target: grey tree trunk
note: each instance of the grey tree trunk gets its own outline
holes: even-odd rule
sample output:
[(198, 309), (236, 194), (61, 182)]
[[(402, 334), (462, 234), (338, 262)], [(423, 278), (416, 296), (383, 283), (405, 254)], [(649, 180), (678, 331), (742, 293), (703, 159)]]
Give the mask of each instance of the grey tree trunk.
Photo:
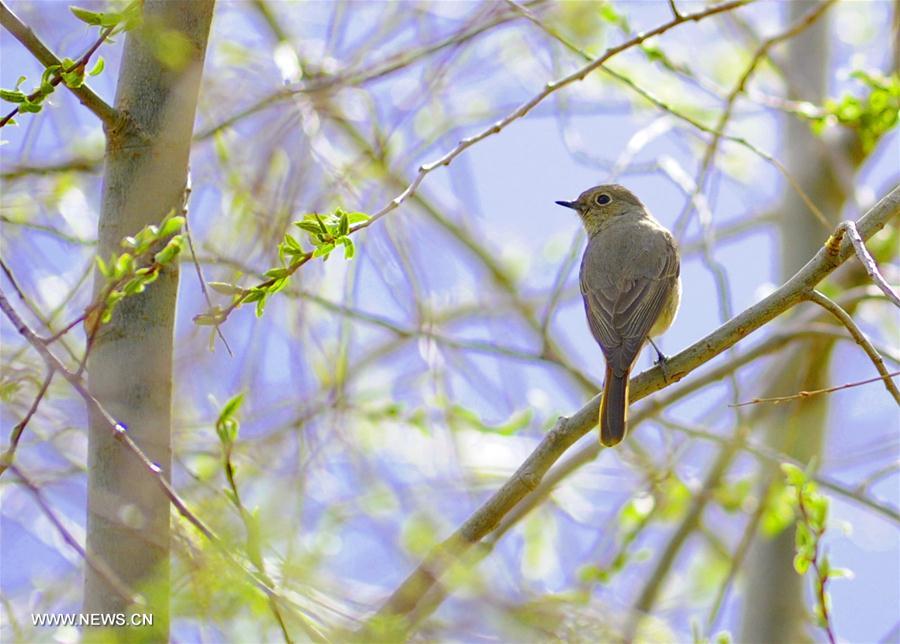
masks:
[[(800, 642), (808, 640), (804, 580), (793, 570), (794, 538), (793, 529), (789, 528), (773, 539), (759, 538), (747, 562), (748, 580), (740, 642)], [(812, 135), (808, 123), (794, 117), (785, 120), (783, 147), (787, 168), (818, 207), (835, 224), (845, 198), (840, 173), (833, 163), (844, 151), (833, 148), (830, 153), (825, 141)], [(828, 397), (820, 396), (801, 400), (793, 405), (773, 407), (773, 412), (759, 421), (766, 426), (765, 439), (768, 444), (805, 462), (821, 451), (827, 419)], [(781, 64), (794, 98), (821, 104), (827, 92), (829, 22), (827, 13), (809, 28), (789, 41)], [(812, 214), (793, 188), (786, 186), (780, 223), (782, 279), (787, 279), (818, 251), (829, 233)], [(798, 345), (779, 361), (779, 372), (769, 387), (773, 395), (826, 387), (833, 341), (810, 341)], [(787, 23), (793, 23), (818, 5), (816, 1), (796, 0), (786, 4)], [(781, 474), (776, 467), (763, 474), (768, 480)], [(853, 162), (845, 161), (849, 170)]]
[[(121, 253), (120, 240), (159, 220), (182, 203), (201, 73), (215, 0), (144, 0), (144, 27), (127, 34), (117, 89), (116, 108), (127, 115), (124, 126), (108, 132), (98, 252), (104, 258)], [(89, 433), (87, 547), (90, 554), (103, 560), (132, 590), (146, 594), (150, 608), (131, 609), (154, 614), (154, 628), (131, 629), (122, 639), (163, 641), (168, 638), (170, 504), (152, 478), (114, 438), (103, 419), (91, 417)], [(110, 323), (102, 327), (95, 339), (88, 363), (88, 381), (93, 393), (117, 420), (125, 424), (132, 438), (167, 477), (171, 467), (171, 421), (173, 332), (178, 281), (177, 265), (170, 265), (144, 293), (121, 301)], [(90, 613), (126, 613), (130, 607), (91, 568), (85, 570), (84, 611)], [(94, 292), (103, 286), (103, 278), (98, 276)]]

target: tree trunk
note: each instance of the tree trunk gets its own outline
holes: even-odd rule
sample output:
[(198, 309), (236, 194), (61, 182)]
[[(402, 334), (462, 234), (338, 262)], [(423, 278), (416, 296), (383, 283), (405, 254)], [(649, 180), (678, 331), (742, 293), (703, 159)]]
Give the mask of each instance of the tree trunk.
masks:
[[(747, 589), (740, 642), (798, 642), (808, 640), (803, 579), (793, 570), (794, 530), (789, 528), (774, 538), (758, 539), (750, 557)], [(814, 136), (806, 122), (796, 118), (787, 118), (784, 125), (784, 151), (787, 168), (810, 198), (835, 225), (846, 195), (831, 156), (844, 153), (836, 148), (829, 154), (825, 141)], [(773, 412), (759, 421), (766, 426), (766, 443), (805, 463), (821, 452), (828, 415), (828, 396), (804, 398), (790, 405), (773, 407)], [(827, 90), (829, 20), (826, 14), (809, 28), (789, 41), (782, 62), (792, 98), (822, 104)], [(787, 279), (817, 252), (829, 233), (816, 218), (791, 186), (785, 186), (780, 225), (782, 279)], [(780, 370), (766, 395), (782, 395), (792, 392), (826, 387), (833, 340), (800, 342), (773, 367)], [(787, 23), (793, 23), (815, 7), (817, 2), (795, 0), (787, 5)], [(777, 468), (771, 468), (763, 474), (766, 481), (781, 475)]]
[[(117, 89), (116, 107), (125, 117), (123, 126), (108, 132), (98, 254), (105, 258), (122, 252), (120, 241), (149, 224), (156, 223), (182, 202), (203, 62), (215, 0), (143, 0), (144, 25), (127, 35)], [(116, 441), (104, 420), (91, 416), (89, 433), (87, 547), (90, 555), (106, 562), (115, 574), (133, 590), (144, 594), (150, 606), (130, 610), (153, 613), (154, 627), (135, 629), (121, 635), (128, 640), (166, 640), (168, 636), (170, 505), (150, 475), (138, 465), (134, 457)], [(143, 451), (169, 476), (171, 465), (171, 415), (173, 332), (178, 281), (177, 264), (171, 263), (144, 293), (120, 301), (111, 321), (97, 332), (87, 365), (90, 390), (126, 429)], [(86, 569), (84, 607), (86, 613), (126, 613), (130, 607), (90, 568)], [(104, 277), (96, 276), (95, 293), (104, 286)]]

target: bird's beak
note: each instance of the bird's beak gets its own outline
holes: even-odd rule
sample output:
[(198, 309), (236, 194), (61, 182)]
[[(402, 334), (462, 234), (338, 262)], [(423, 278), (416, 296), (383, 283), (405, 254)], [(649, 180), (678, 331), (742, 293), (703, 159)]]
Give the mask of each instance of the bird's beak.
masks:
[(560, 200), (554, 202), (557, 204), (571, 209), (578, 210), (578, 206), (577, 202), (573, 201), (568, 201)]

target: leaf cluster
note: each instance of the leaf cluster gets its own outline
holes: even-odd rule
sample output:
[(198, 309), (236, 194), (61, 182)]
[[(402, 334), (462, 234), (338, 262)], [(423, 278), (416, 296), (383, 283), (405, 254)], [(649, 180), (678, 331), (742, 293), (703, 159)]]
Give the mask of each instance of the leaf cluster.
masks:
[[(91, 55), (101, 41), (109, 41), (109, 37), (116, 33), (132, 29), (141, 21), (140, 2), (132, 2), (123, 11), (100, 13), (76, 7), (69, 7), (76, 18), (88, 24), (100, 27), (103, 31), (97, 44), (82, 59), (76, 60), (67, 57), (59, 63), (47, 66), (42, 74), (39, 85), (27, 94), (19, 88), (28, 79), (21, 75), (12, 89), (0, 89), (0, 100), (15, 104), (19, 113), (37, 113), (41, 111), (47, 99), (60, 83), (71, 89), (78, 89), (84, 84), (86, 76), (97, 76), (105, 69), (104, 57), (99, 57), (91, 69), (86, 70)], [(16, 124), (15, 120), (9, 117), (4, 124)]]
[[(323, 257), (323, 261), (327, 259), (329, 255), (337, 245), (344, 245), (344, 258), (349, 259), (355, 255), (355, 247), (349, 236), (351, 226), (367, 221), (369, 216), (361, 212), (348, 212), (338, 207), (333, 214), (320, 215), (315, 213), (305, 215), (303, 219), (294, 223), (294, 226), (307, 233), (307, 237), (313, 246), (312, 257)], [(279, 254), (283, 261), (285, 257), (304, 253), (297, 239), (286, 233), (284, 242), (279, 246)]]
[(873, 149), (881, 137), (897, 125), (900, 112), (900, 76), (896, 72), (888, 78), (872, 71), (856, 70), (850, 76), (861, 82), (868, 90), (868, 94), (863, 96), (845, 95), (838, 100), (830, 99), (824, 104), (824, 114), (812, 119), (812, 128), (815, 133), (821, 134), (827, 125), (835, 123), (856, 130), (864, 152), (868, 153)]
[[(54, 91), (57, 85), (61, 82), (71, 89), (80, 88), (84, 83), (85, 75), (95, 76), (101, 73), (105, 66), (104, 59), (100, 56), (90, 71), (85, 72), (86, 64), (66, 57), (61, 63), (48, 66), (43, 72), (40, 83), (34, 90), (27, 94), (19, 89), (23, 83), (27, 80), (27, 76), (20, 76), (13, 89), (0, 89), (0, 99), (17, 105), (19, 112), (24, 113), (37, 113), (41, 111), (46, 100)], [(15, 124), (14, 119), (10, 123)]]
[(828, 556), (821, 546), (821, 541), (826, 532), (829, 507), (829, 499), (818, 491), (816, 483), (810, 479), (808, 474), (794, 464), (784, 463), (781, 467), (785, 475), (788, 489), (793, 492), (797, 518), (795, 537), (795, 556), (793, 562), (794, 569), (799, 575), (804, 575), (812, 568), (815, 574), (815, 582), (817, 590), (814, 610), (819, 626), (830, 630), (828, 613), (830, 609), (830, 596), (825, 589), (829, 580), (852, 575), (849, 570), (832, 567)]
[(124, 238), (120, 246), (126, 251), (118, 255), (112, 254), (107, 261), (98, 255), (95, 260), (99, 273), (107, 280), (102, 299), (87, 318), (87, 327), (92, 331), (96, 325), (109, 322), (116, 306), (122, 299), (141, 293), (158, 278), (162, 268), (175, 260), (183, 249), (186, 239), (182, 231), (185, 221), (184, 216), (176, 215), (172, 209), (159, 225), (148, 225), (135, 235)]
[(266, 280), (250, 288), (244, 288), (228, 282), (209, 282), (209, 287), (219, 293), (233, 297), (228, 309), (214, 307), (205, 313), (195, 316), (192, 320), (199, 325), (216, 325), (221, 323), (233, 309), (244, 304), (256, 303), (256, 317), (261, 317), (269, 297), (284, 289), (293, 273), (309, 260), (320, 257), (325, 262), (337, 246), (343, 246), (345, 259), (351, 259), (355, 253), (355, 246), (350, 236), (355, 225), (364, 223), (371, 218), (363, 212), (349, 212), (337, 207), (334, 213), (324, 214), (313, 213), (307, 214), (293, 225), (306, 233), (307, 240), (311, 247), (307, 250), (294, 235), (287, 232), (277, 249), (281, 265), (267, 270), (264, 274)]
[(71, 5), (70, 10), (76, 18), (90, 25), (112, 30), (109, 35), (133, 29), (141, 24), (141, 2), (132, 2), (121, 11), (103, 12), (96, 12)]

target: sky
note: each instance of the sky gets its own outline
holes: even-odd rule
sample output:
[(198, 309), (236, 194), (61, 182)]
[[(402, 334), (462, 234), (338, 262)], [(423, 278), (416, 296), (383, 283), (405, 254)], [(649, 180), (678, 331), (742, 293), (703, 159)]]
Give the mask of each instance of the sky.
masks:
[[(498, 135), (487, 138), (426, 178), (420, 190), (508, 265), (527, 296), (543, 298), (570, 253), (579, 253), (585, 239), (574, 214), (553, 204), (612, 177), (605, 165), (645, 138), (635, 162), (657, 161), (694, 177), (702, 141), (675, 121), (631, 106), (629, 94), (595, 76), (561, 91)], [(444, 535), (476, 506), (476, 497), (451, 493), (468, 468), (495, 473), (485, 493), (521, 462), (557, 415), (575, 412), (586, 400), (584, 393), (553, 369), (489, 355), (457, 355), (426, 340), (394, 352), (349, 386), (355, 395), (424, 409), (434, 428), (423, 435), (386, 423), (382, 436), (364, 432), (358, 440), (376, 453), (370, 473), (395, 493), (403, 517), (433, 512)], [(297, 389), (301, 407), (317, 400), (316, 386), (331, 367), (340, 326), (326, 309), (274, 300), (261, 321), (246, 306), (226, 327), (236, 355), (207, 351), (207, 336), (190, 322), (204, 307), (195, 277), (184, 270), (177, 319), (177, 441), (186, 450), (173, 475), (185, 487), (209, 450), (209, 423), (218, 405), (243, 387), (254, 387), (241, 434), (258, 447), (298, 410), (285, 401), (285, 387)], [(448, 57), (446, 79), (439, 66), (414, 68), (339, 94), (335, 102), (365, 133), (379, 130), (394, 158), (394, 169), (411, 182), (418, 165), (428, 163), (582, 63), (572, 55), (548, 56), (543, 35), (519, 21)], [(370, 178), (341, 190), (340, 174), (355, 162), (340, 139), (298, 100), (246, 120), (223, 137), (242, 157), (219, 166), (213, 141), (197, 143), (193, 157), (192, 231), (205, 248), (265, 270), (272, 257), (251, 239), (266, 220), (246, 216), (235, 204), (235, 184), (255, 182), (262, 207), (285, 203), (299, 213), (341, 205), (372, 213), (401, 191)], [(437, 311), (475, 301), (483, 314), (438, 327), (444, 335), (529, 350), (537, 345), (534, 333), (508, 320), (484, 270), (415, 206), (405, 204), (357, 237), (358, 257), (304, 268), (299, 286), (409, 327), (422, 322), (409, 280), (414, 275), (418, 293)], [(531, 561), (523, 531), (512, 532), (480, 570), (515, 598), (570, 589), (582, 564), (612, 547), (597, 540), (596, 525), (631, 497), (640, 480), (619, 452), (608, 450), (564, 484), (555, 497), (561, 511), (551, 520), (542, 512), (548, 546)], [(896, 526), (835, 496), (827, 544), (833, 563), (853, 570), (855, 577), (832, 584), (835, 623), (842, 639), (873, 642), (894, 627), (900, 602), (900, 547)], [(299, 51), (324, 67), (362, 66), (452, 32), (476, 10), (474, 3), (428, 3), (395, 38), (377, 40), (377, 25), (403, 9), (366, 1), (353, 4), (341, 37), (328, 37), (331, 3), (272, 4), (289, 25)], [(240, 2), (223, 2), (217, 7), (207, 69), (197, 128), (200, 132), (293, 79), (290, 54), (276, 53), (258, 17)], [(18, 608), (35, 604), (61, 574), (72, 580), (80, 564), (24, 492), (4, 476), (0, 514), (0, 583)], [(898, 460), (898, 416), (883, 388), (873, 384), (833, 395), (824, 465), (829, 476), (851, 487), (873, 470)], [(397, 550), (402, 521), (377, 514), (355, 516), (337, 542), (323, 547), (334, 580), (352, 581), (355, 600), (373, 606), (416, 562)], [(70, 96), (58, 91), (49, 110), (3, 130), (2, 167), (56, 162), (80, 151), (100, 153), (103, 139), (98, 122)], [(93, 250), (4, 224), (0, 245), (26, 291), (47, 309), (80, 280)], [(851, 69), (884, 66), (891, 2), (840, 2), (835, 9), (829, 96), (860, 90), (848, 76)], [(711, 205), (717, 225), (775, 207), (785, 185), (777, 170), (735, 146), (724, 144), (722, 155), (732, 176), (717, 179)], [(773, 226), (717, 243), (714, 257), (727, 268), (733, 313), (749, 307), (779, 283), (778, 240)], [(2, 213), (26, 212), (83, 239), (94, 236), (101, 185), (93, 178), (68, 187), (46, 208), (21, 184), (7, 186), (0, 198)], [(664, 351), (675, 354), (723, 322), (712, 277), (697, 253), (682, 260), (683, 302), (677, 321), (661, 341)], [(314, 524), (337, 503), (350, 503), (369, 479), (327, 445), (322, 427), (322, 461), (310, 457), (309, 500), (299, 515)], [(575, 266), (567, 273), (563, 299), (549, 324), (571, 362), (599, 383), (603, 360), (585, 325)], [(22, 457), (34, 472), (85, 461), (84, 413), (77, 401), (59, 399), (43, 420), (49, 432), (57, 422), (67, 427), (48, 449), (32, 438)], [(674, 30), (659, 41), (669, 55), (692, 61), (699, 40), (707, 57), (695, 63), (722, 85), (729, 87), (739, 55), (711, 21)], [(79, 52), (95, 36), (72, 19), (65, 2), (9, 2), (55, 52)], [(894, 130), (862, 168), (843, 218), (855, 218), (899, 180), (900, 139)], [(713, 452), (711, 445), (674, 439), (651, 420), (633, 434), (653, 449), (672, 449), (675, 466), (690, 488), (703, 478)], [(672, 228), (685, 200), (683, 191), (659, 173), (619, 176), (663, 224)], [(469, 431), (450, 432), (443, 397), (473, 411), (487, 424), (501, 424), (530, 406), (534, 417), (513, 440)], [(735, 133), (776, 154), (781, 153), (781, 117), (746, 101), (732, 124)], [(69, 476), (45, 492), (83, 540), (84, 476)], [(41, 68), (5, 31), (0, 38), (0, 85), (11, 88), (22, 73), (33, 83)], [(686, 423), (703, 423), (731, 397), (721, 382), (676, 405), (668, 414)], [(830, 365), (835, 384), (871, 378), (875, 370), (856, 345), (840, 341)], [(299, 457), (287, 451), (273, 454), (247, 494), (262, 504), (280, 489), (279, 472), (292, 472)], [(861, 306), (857, 317), (862, 328), (896, 351), (896, 315), (885, 325), (886, 305)], [(621, 584), (597, 593), (596, 600), (627, 608), (652, 561), (634, 564)], [(628, 2), (621, 5), (635, 29), (649, 28), (667, 17), (665, 4)], [(759, 32), (772, 35), (783, 25), (780, 4), (761, 2), (746, 13)], [(90, 85), (111, 102), (122, 40), (103, 49), (108, 69)], [(632, 57), (621, 64), (672, 101), (682, 92)], [(744, 399), (757, 395), (774, 367), (768, 361), (739, 373)], [(689, 632), (692, 606), (662, 601), (659, 612), (682, 634)], [(349, 351), (356, 356), (388, 334), (381, 329), (355, 324)], [(872, 486), (871, 494), (894, 508), (900, 503), (897, 471)], [(681, 556), (670, 599), (676, 598), (699, 546), (693, 542)], [(732, 593), (719, 626), (738, 632), (740, 592)], [(673, 526), (662, 523), (643, 535), (639, 546), (658, 546)], [(470, 606), (465, 597), (448, 601), (439, 616), (451, 617)], [(732, 544), (740, 535), (739, 525), (723, 518), (722, 533)], [(6, 434), (19, 417), (4, 410), (1, 429)], [(17, 342), (9, 324), (2, 322), (3, 344)], [(734, 472), (750, 474), (754, 461), (741, 459)], [(77, 593), (63, 593), (61, 604), (76, 609)], [(698, 238), (696, 216), (681, 243)], [(83, 288), (69, 311), (87, 302), (90, 289)], [(777, 93), (770, 74), (755, 87)], [(749, 347), (768, 331), (763, 329), (740, 344)], [(298, 359), (300, 333), (310, 351)], [(640, 358), (640, 370), (650, 366), (650, 351)], [(340, 187), (323, 191), (318, 178)], [(189, 639), (194, 625), (180, 624)], [(522, 56), (522, 42), (536, 53)], [(446, 381), (432, 376), (446, 368)]]

